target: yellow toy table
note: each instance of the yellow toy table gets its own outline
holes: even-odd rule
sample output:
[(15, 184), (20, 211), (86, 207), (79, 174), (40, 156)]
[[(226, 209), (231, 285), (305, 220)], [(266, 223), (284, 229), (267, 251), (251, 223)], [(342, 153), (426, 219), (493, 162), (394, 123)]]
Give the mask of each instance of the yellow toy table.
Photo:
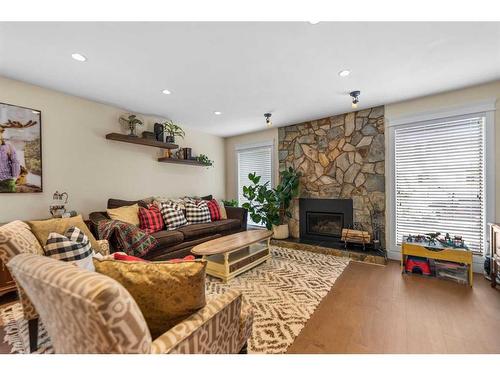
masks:
[(473, 283), (473, 273), (472, 268), (473, 260), (473, 256), (470, 250), (463, 248), (447, 248), (431, 245), (427, 246), (427, 243), (415, 243), (403, 242), (401, 249), (401, 265), (403, 273), (407, 256), (416, 256), (430, 259), (447, 261), (464, 264), (468, 266), (468, 272), (469, 286), (472, 287)]

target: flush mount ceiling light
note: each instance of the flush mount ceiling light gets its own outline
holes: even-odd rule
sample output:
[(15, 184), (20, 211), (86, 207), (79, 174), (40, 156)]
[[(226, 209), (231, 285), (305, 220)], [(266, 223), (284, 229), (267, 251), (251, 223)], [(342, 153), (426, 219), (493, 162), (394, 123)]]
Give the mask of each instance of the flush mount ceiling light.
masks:
[(163, 89), (165, 90), (162, 90), (162, 93), (166, 95), (170, 95), (171, 93), (172, 92), (167, 89)]
[(359, 101), (359, 99), (360, 91), (358, 90), (354, 91), (351, 91), (349, 95), (351, 96), (352, 100), (352, 108), (355, 109), (357, 108)]
[(322, 21), (315, 20), (311, 20), (313, 21), (308, 21), (311, 25), (315, 25), (319, 23), (320, 22)]
[(214, 115), (220, 115), (223, 113), (219, 111), (214, 111)]
[(268, 127), (272, 127), (272, 125), (273, 125), (271, 120), (270, 119), (272, 115), (271, 113), (265, 113), (264, 116), (266, 119), (266, 124)]
[(70, 56), (75, 60), (80, 62), (84, 62), (88, 59), (85, 56), (79, 53), (74, 53)]
[(342, 70), (337, 74), (341, 77), (345, 77), (349, 76), (351, 72), (349, 71), (351, 70)]

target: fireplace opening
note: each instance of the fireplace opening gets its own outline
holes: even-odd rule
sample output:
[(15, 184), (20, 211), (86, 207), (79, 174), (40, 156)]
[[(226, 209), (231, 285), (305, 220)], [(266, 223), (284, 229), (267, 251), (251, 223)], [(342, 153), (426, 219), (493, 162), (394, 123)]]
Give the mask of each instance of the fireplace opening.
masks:
[(299, 203), (299, 220), (300, 238), (308, 240), (338, 242), (340, 241), (343, 228), (350, 228), (353, 224), (353, 203), (352, 199), (322, 199), (300, 198)]
[(341, 213), (327, 213), (311, 212), (307, 212), (306, 217), (307, 233), (311, 235), (317, 235), (329, 237), (341, 237), (341, 232), (344, 227), (344, 215)]

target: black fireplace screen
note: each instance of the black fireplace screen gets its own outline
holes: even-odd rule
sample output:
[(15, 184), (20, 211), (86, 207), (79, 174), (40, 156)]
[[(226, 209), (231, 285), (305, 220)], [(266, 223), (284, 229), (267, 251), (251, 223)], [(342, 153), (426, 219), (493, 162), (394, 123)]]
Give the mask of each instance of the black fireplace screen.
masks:
[(308, 234), (316, 235), (331, 236), (341, 236), (341, 232), (343, 227), (343, 214), (330, 213), (307, 212), (307, 217), (306, 221), (307, 225), (307, 230)]
[(349, 199), (319, 199), (301, 198), (299, 203), (300, 215), (300, 237), (304, 239), (324, 241), (335, 241), (340, 239), (343, 228), (351, 227), (353, 223), (353, 202)]

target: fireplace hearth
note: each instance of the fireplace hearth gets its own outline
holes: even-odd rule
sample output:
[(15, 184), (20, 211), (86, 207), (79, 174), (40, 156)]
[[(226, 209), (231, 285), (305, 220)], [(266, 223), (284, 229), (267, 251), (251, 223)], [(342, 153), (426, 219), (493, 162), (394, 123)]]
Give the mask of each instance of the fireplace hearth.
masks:
[(353, 203), (352, 199), (322, 199), (300, 198), (299, 203), (300, 218), (299, 222), (300, 232), (300, 238), (304, 240), (335, 242), (340, 242), (342, 229), (352, 227), (353, 223)]

